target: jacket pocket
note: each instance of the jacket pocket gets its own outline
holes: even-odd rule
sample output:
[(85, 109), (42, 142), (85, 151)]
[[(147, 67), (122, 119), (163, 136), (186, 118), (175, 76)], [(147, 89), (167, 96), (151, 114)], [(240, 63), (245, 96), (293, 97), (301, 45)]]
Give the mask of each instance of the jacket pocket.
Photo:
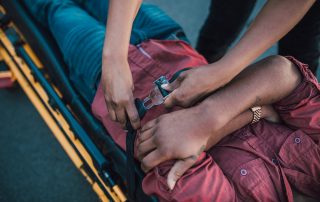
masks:
[(264, 201), (262, 202), (269, 201), (279, 201), (278, 195), (276, 191), (277, 187), (275, 187), (268, 170), (265, 164), (262, 159), (258, 158), (241, 165), (235, 170), (232, 176), (232, 180), (236, 189), (242, 200), (247, 202), (250, 201)]
[(280, 149), (278, 154), (280, 158), (282, 166), (284, 167), (284, 171), (290, 184), (300, 191), (310, 196), (315, 196), (319, 197), (320, 187), (320, 149), (318, 145), (307, 135), (303, 131), (299, 130), (289, 135)]

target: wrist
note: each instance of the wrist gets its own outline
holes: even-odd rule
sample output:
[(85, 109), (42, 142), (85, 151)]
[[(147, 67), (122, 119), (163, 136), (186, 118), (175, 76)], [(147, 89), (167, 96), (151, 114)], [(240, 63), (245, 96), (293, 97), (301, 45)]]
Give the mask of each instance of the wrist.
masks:
[(118, 44), (119, 45), (115, 45), (109, 44), (106, 42), (104, 44), (102, 58), (106, 60), (121, 60), (126, 59), (127, 61), (128, 55), (128, 49), (129, 45), (126, 46)]
[(208, 116), (204, 107), (205, 106), (198, 105), (188, 108), (184, 109), (189, 111), (188, 116), (192, 117), (197, 123), (197, 127), (201, 128), (202, 129), (201, 132), (197, 133), (196, 136), (202, 139), (207, 144), (211, 137), (211, 135), (215, 133), (215, 131), (216, 131), (213, 117)]
[(108, 49), (107, 50), (103, 50), (103, 52), (102, 59), (108, 61), (114, 61), (123, 60), (123, 59), (127, 60), (128, 53), (124, 52), (125, 51), (121, 51)]
[(271, 105), (264, 105), (262, 106), (261, 107), (261, 118), (267, 118), (273, 115), (273, 109)]
[[(221, 87), (225, 85), (231, 81), (234, 78), (235, 74), (232, 70), (234, 69), (222, 60), (220, 60), (214, 63), (210, 64), (209, 63), (207, 70), (208, 70), (207, 74), (209, 77), (208, 81), (217, 81), (217, 77), (219, 77), (218, 81), (220, 82), (218, 85), (219, 87)], [(217, 85), (216, 83), (210, 83), (214, 86), (217, 86)]]
[(234, 55), (232, 50), (231, 50), (227, 52), (225, 56), (223, 56), (219, 61), (218, 60), (219, 66), (221, 66), (223, 71), (225, 72), (226, 78), (226, 83), (230, 82), (233, 78), (234, 78), (250, 64), (249, 61), (247, 61), (239, 58), (243, 57), (242, 56), (235, 54)]
[(108, 72), (111, 74), (116, 72), (120, 73), (124, 73), (130, 70), (128, 63), (128, 59), (127, 54), (123, 53), (111, 52), (109, 50), (103, 52), (102, 61), (102, 71)]
[(250, 109), (251, 113), (252, 112), (253, 117), (251, 123), (252, 124), (256, 123), (257, 122), (262, 118), (263, 118), (262, 115), (262, 107), (260, 106), (255, 106), (251, 108)]
[(228, 121), (227, 114), (222, 112), (224, 107), (220, 107), (220, 110), (218, 104), (213, 100), (209, 99), (211, 100), (205, 100), (197, 105), (195, 107), (198, 113), (202, 123), (203, 123), (205, 127), (208, 127), (209, 126), (212, 133), (213, 133), (221, 129)]

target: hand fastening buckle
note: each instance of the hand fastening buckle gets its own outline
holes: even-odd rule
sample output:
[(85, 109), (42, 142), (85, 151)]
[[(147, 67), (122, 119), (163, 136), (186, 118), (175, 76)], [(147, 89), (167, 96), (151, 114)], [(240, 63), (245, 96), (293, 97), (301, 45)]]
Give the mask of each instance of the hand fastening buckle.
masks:
[(161, 76), (160, 78), (155, 81), (154, 82), (154, 86), (150, 93), (143, 101), (143, 105), (147, 110), (155, 106), (160, 105), (165, 101), (165, 99), (169, 93), (169, 92), (162, 88), (161, 86), (164, 84), (169, 84), (169, 83), (168, 79), (164, 76)]

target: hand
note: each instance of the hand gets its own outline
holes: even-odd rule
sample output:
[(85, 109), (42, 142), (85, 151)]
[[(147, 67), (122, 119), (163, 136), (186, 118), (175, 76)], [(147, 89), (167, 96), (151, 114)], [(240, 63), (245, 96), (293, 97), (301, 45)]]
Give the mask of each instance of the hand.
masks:
[(104, 91), (105, 99), (110, 118), (115, 121), (119, 122), (124, 130), (126, 123), (128, 117), (134, 129), (140, 128), (140, 121), (138, 113), (134, 103), (133, 92), (133, 81), (132, 76), (129, 65), (127, 59), (111, 58), (107, 58), (103, 60), (102, 74), (101, 77), (102, 86)]
[(138, 137), (138, 145), (136, 154), (141, 162), (141, 166), (144, 171), (147, 172), (161, 163), (168, 160), (178, 159), (170, 171), (168, 177), (168, 184), (171, 189), (174, 187), (176, 181), (194, 164), (201, 153), (205, 150), (209, 137), (212, 133), (211, 126), (215, 123), (210, 123), (210, 120), (206, 119), (203, 111), (198, 107), (191, 108), (185, 109), (163, 115), (156, 119), (149, 122), (141, 129), (141, 133)]
[(228, 78), (229, 77), (228, 73), (224, 71), (224, 67), (218, 62), (212, 64), (191, 69), (187, 71), (181, 73), (177, 79), (173, 82), (169, 84), (161, 86), (165, 89), (172, 92), (167, 98), (164, 104), (167, 107), (172, 107), (176, 105), (183, 107), (189, 107), (193, 105), (211, 93), (215, 90), (224, 85), (229, 81)]

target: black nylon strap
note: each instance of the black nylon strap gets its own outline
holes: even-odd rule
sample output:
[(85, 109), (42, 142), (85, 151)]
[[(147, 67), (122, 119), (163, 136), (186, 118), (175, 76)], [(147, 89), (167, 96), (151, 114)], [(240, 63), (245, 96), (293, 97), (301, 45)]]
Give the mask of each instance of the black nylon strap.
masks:
[(131, 124), (129, 123), (131, 122), (127, 122), (127, 128), (128, 132), (126, 138), (126, 146), (127, 166), (126, 165), (127, 172), (127, 181), (128, 193), (129, 197), (128, 197), (130, 201), (136, 201), (136, 176), (135, 169), (134, 150), (134, 144), (136, 136), (136, 131), (133, 129)]
[[(137, 176), (135, 170), (134, 148), (135, 138), (136, 140), (137, 131), (133, 129), (132, 125), (131, 125), (130, 121), (127, 121), (126, 127), (128, 131), (126, 138), (126, 146), (127, 166), (127, 184), (129, 199), (131, 201), (136, 201), (137, 199), (136, 195), (137, 183)], [(138, 111), (138, 112), (140, 119), (142, 119), (146, 112), (146, 110), (143, 106), (143, 104), (139, 99), (135, 99), (135, 105)]]

